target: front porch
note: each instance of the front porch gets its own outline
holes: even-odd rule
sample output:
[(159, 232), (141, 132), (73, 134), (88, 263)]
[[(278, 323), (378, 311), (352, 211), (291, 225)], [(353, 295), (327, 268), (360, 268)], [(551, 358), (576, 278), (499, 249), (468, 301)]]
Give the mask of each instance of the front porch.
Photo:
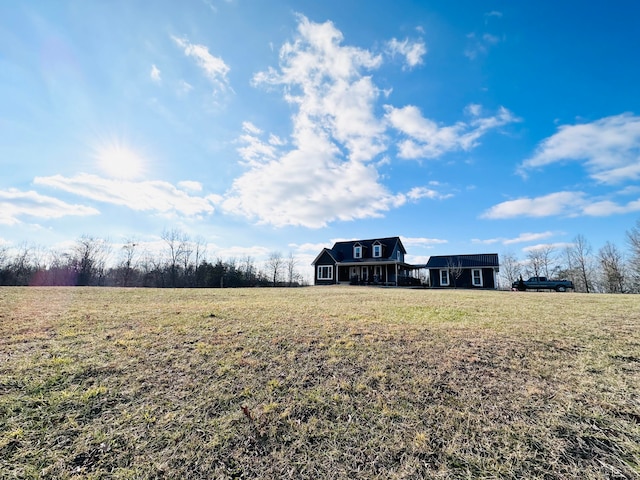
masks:
[(364, 285), (405, 286), (418, 286), (422, 284), (421, 279), (413, 275), (416, 271), (415, 267), (411, 265), (397, 262), (389, 263), (375, 262), (377, 263), (364, 263), (342, 264), (337, 265), (337, 284)]

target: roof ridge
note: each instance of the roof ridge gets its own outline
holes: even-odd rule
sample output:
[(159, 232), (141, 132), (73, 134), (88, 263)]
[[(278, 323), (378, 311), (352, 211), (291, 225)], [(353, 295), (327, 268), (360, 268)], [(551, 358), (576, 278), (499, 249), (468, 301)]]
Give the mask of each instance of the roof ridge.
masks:
[(348, 240), (338, 241), (334, 243), (334, 245), (339, 244), (349, 243), (360, 242), (369, 242), (385, 240), (400, 240), (400, 236), (391, 236), (389, 237), (378, 237), (367, 239), (358, 239)]

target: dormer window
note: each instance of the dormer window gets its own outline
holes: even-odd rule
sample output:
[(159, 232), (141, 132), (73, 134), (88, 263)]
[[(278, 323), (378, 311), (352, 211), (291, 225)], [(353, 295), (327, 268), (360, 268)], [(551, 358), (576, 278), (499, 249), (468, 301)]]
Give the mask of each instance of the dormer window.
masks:
[(361, 259), (362, 257), (362, 246), (359, 244), (355, 244), (354, 246), (353, 253), (354, 259)]
[(373, 256), (374, 258), (378, 258), (382, 257), (382, 245), (378, 242), (373, 244)]

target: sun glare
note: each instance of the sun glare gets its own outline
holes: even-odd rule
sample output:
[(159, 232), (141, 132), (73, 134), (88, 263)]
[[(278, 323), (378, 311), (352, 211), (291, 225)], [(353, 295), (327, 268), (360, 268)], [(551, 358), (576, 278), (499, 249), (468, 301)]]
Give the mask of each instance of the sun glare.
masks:
[(99, 168), (110, 177), (129, 180), (139, 178), (145, 172), (145, 160), (130, 148), (120, 142), (116, 141), (105, 145), (102, 145), (96, 149), (96, 158)]

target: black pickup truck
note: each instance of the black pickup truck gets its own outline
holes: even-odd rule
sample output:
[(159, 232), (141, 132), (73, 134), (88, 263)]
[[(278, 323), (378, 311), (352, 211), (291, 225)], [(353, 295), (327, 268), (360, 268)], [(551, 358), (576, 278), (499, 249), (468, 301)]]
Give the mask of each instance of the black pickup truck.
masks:
[(559, 280), (547, 279), (547, 277), (532, 277), (527, 280), (522, 280), (521, 277), (519, 281), (513, 282), (512, 289), (523, 291), (526, 290), (555, 290), (559, 292), (564, 292), (568, 289), (574, 289), (574, 285), (572, 281), (566, 280)]

